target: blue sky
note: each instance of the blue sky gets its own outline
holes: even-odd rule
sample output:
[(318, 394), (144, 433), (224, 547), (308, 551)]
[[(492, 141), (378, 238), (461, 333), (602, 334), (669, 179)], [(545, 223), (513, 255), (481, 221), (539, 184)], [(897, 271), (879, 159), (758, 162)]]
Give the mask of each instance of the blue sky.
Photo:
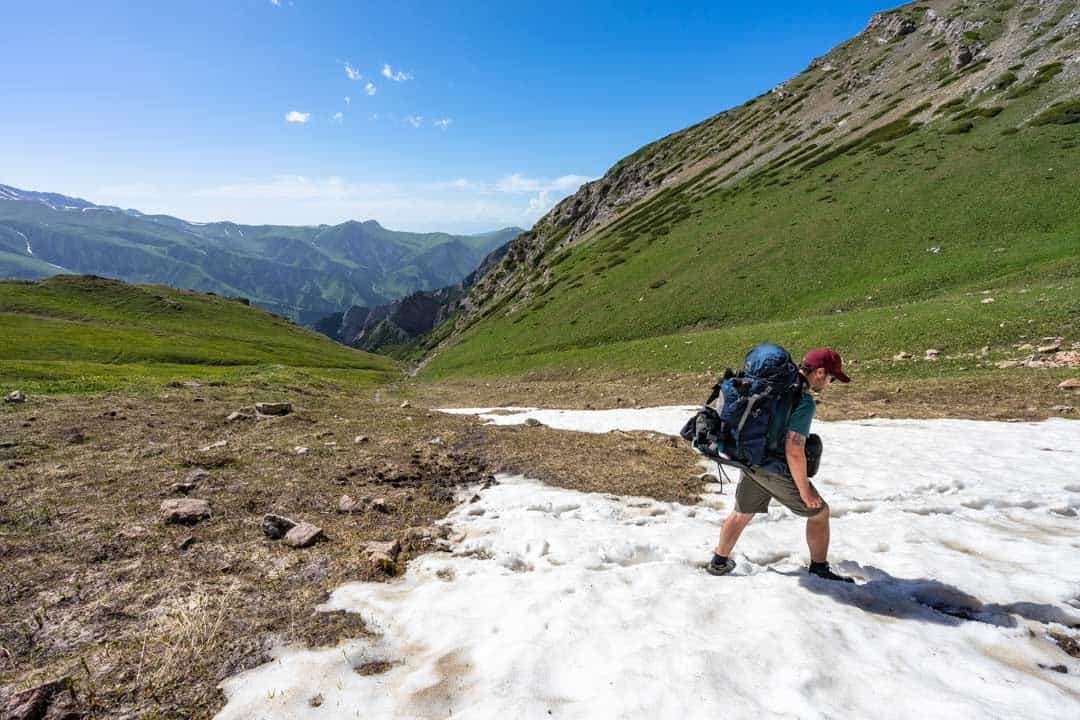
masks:
[(373, 218), (394, 229), (476, 231), (514, 224), (527, 227), (555, 202), (642, 145), (742, 102), (802, 70), (811, 59), (862, 29), (881, 2), (663, 3), (632, 2), (376, 3), (305, 0), (4, 2), (5, 40), (0, 46), (0, 183), (83, 196), (90, 200), (203, 221), (226, 219), (249, 223), (319, 224)]

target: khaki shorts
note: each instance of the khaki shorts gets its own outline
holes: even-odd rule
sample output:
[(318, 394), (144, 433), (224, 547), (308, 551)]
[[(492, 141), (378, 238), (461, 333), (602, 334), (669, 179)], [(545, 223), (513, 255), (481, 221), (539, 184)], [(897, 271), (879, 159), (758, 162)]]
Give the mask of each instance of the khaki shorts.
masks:
[[(735, 512), (753, 514), (767, 513), (770, 502), (774, 498), (798, 516), (813, 517), (829, 506), (822, 500), (822, 506), (812, 509), (803, 502), (794, 480), (789, 476), (770, 472), (757, 467), (747, 471), (742, 471), (735, 495)], [(817, 492), (812, 483), (809, 486)]]

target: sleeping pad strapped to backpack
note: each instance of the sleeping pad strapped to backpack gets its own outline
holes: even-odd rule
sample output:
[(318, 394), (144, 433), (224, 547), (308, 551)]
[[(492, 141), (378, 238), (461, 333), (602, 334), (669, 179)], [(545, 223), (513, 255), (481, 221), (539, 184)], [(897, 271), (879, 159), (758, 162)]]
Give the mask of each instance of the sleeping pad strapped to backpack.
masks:
[[(743, 368), (736, 374), (728, 368), (714, 387), (705, 407), (686, 423), (680, 434), (701, 452), (719, 461), (730, 460), (733, 465), (759, 466), (765, 461), (768, 425), (782, 402), (796, 404), (801, 396), (803, 380), (789, 353), (779, 345), (763, 343), (753, 347), (747, 354)], [(723, 406), (719, 412), (708, 406), (722, 394)]]

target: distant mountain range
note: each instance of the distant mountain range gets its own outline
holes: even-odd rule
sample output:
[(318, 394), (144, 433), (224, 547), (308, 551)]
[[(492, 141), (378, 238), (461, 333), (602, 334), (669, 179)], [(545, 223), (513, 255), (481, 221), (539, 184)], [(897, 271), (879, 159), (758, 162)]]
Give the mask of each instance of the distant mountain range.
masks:
[(374, 307), (415, 292), (453, 285), (463, 280), (489, 254), (524, 231), (515, 226), (477, 235), (400, 232), (386, 229), (374, 220), (315, 226), (242, 225), (230, 222), (196, 223), (165, 215), (150, 215), (53, 193), (29, 191), (0, 184), (0, 277), (37, 278), (64, 272), (99, 275), (137, 283), (157, 283), (248, 298), (251, 302), (305, 324), (356, 305)]

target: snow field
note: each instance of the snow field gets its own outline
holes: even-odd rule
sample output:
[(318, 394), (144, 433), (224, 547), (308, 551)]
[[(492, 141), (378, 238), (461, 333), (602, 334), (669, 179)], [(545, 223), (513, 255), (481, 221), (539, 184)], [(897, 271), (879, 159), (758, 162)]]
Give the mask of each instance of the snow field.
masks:
[[(1080, 537), (1075, 509), (1080, 507), (1080, 424), (1057, 419), (1038, 424), (879, 420), (853, 423), (814, 423), (826, 446), (817, 485), (833, 511), (831, 559), (840, 570), (859, 576), (860, 586), (843, 585), (806, 577), (805, 523), (777, 505), (749, 525), (733, 555), (739, 564), (734, 576), (716, 579), (702, 571), (735, 492), (707, 495), (697, 507), (558, 489), (519, 476), (507, 478), (451, 512), (452, 541), (448, 551), (414, 559), (403, 577), (390, 583), (353, 583), (337, 589), (322, 609), (358, 612), (382, 637), (321, 650), (279, 649), (276, 660), (223, 683), (229, 702), (218, 718), (493, 717), (534, 718), (864, 717), (1069, 718), (1080, 716), (1080, 662), (1066, 654), (1047, 636), (1050, 630), (1078, 635), (1066, 625), (1080, 623)], [(529, 416), (553, 426), (597, 432), (617, 428), (676, 432), (693, 408), (657, 408), (637, 411), (550, 411), (504, 408), (494, 422), (523, 422)]]

